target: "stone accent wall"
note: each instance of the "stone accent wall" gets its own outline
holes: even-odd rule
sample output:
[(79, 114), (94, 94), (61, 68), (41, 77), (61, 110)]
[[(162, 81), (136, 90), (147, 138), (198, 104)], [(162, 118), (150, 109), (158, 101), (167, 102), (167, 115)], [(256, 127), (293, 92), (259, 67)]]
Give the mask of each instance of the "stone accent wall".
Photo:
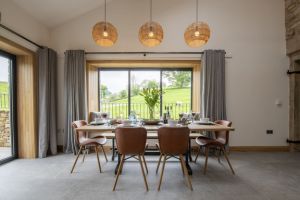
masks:
[[(286, 40), (287, 54), (290, 59), (289, 71), (300, 71), (300, 0), (285, 0), (285, 13), (286, 17), (285, 21), (286, 27)], [(289, 75), (289, 91), (290, 95), (289, 104), (289, 139), (293, 141), (300, 141), (300, 74), (293, 74)], [(290, 143), (290, 151), (300, 151), (300, 144)]]
[(287, 54), (289, 55), (298, 51), (300, 51), (300, 0), (285, 0), (285, 16), (286, 16), (285, 20), (286, 28)]
[(0, 110), (0, 147), (10, 147), (11, 145), (11, 141), (10, 126), (9, 115), (9, 111), (6, 111)]

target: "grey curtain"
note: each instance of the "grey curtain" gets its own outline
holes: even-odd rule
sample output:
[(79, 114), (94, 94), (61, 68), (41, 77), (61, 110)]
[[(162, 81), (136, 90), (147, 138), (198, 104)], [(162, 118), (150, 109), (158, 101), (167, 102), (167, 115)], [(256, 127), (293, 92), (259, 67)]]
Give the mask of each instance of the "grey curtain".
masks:
[(66, 115), (65, 122), (65, 153), (76, 153), (77, 147), (75, 143), (75, 139), (72, 127), (72, 122), (76, 120), (86, 120), (86, 112), (87, 108), (86, 99), (86, 91), (85, 86), (86, 82), (85, 78), (86, 76), (85, 61), (85, 52), (82, 50), (67, 50), (65, 53), (64, 76), (65, 80), (64, 86)]
[(44, 49), (39, 49), (37, 53), (38, 57), (38, 112), (39, 116), (38, 123), (39, 147), (39, 158), (43, 158), (46, 157), (48, 152), (52, 154), (56, 154), (57, 150), (56, 115), (56, 81), (57, 56), (56, 52), (51, 49), (45, 47)]
[(201, 94), (201, 110), (203, 115), (213, 121), (221, 119), (227, 119), (226, 113), (225, 90), (225, 50), (205, 50), (202, 57), (201, 72), (201, 88), (200, 86)]

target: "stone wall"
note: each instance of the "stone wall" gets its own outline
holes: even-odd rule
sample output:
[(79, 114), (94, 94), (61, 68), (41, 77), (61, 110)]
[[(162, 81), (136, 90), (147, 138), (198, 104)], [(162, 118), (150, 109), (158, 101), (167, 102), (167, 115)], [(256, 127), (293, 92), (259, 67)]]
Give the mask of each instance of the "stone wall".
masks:
[(286, 9), (285, 13), (286, 17), (285, 22), (286, 28), (287, 54), (289, 55), (294, 53), (298, 51), (300, 51), (300, 0), (285, 0), (285, 7)]
[(10, 126), (9, 115), (9, 111), (6, 111), (0, 110), (0, 147), (10, 147), (11, 145), (11, 141)]
[[(286, 40), (287, 54), (290, 59), (289, 71), (300, 71), (300, 0), (285, 0), (285, 6), (286, 8), (285, 13), (286, 17), (285, 21), (286, 27)], [(292, 141), (300, 141), (300, 74), (294, 73), (289, 75), (289, 91), (290, 95), (289, 104), (289, 139)], [(291, 142), (290, 147), (290, 151), (300, 151), (300, 144), (292, 143)]]

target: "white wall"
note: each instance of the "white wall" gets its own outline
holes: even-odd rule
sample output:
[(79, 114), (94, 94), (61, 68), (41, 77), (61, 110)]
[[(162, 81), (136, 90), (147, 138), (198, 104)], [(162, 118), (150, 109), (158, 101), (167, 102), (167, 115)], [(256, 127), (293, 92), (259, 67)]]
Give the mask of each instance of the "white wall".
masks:
[[(18, 33), (23, 35), (33, 41), (41, 45), (48, 45), (50, 37), (50, 34), (48, 29), (27, 13), (16, 5), (10, 0), (0, 0), (0, 11), (2, 15), (1, 24), (5, 25)], [(5, 37), (19, 44), (32, 50), (36, 50), (36, 47), (3, 29), (0, 27), (0, 35)]]
[[(103, 18), (103, 6), (68, 23), (51, 30), (51, 46), (59, 52), (60, 56), (58, 71), (59, 87), (59, 103), (58, 124), (60, 131), (59, 138), (62, 145), (62, 131), (64, 127), (63, 98), (63, 52), (68, 49), (83, 49), (87, 51), (201, 51), (205, 49), (225, 49), (228, 56), (232, 56), (232, 59), (227, 59), (226, 66), (226, 94), (228, 119), (232, 120), (236, 130), (231, 136), (231, 146), (279, 146), (286, 145), (285, 141), (288, 135), (288, 78), (285, 73), (288, 66), (288, 60), (285, 54), (284, 0), (199, 0), (199, 18), (207, 22), (211, 26), (212, 34), (207, 45), (199, 49), (191, 49), (184, 43), (183, 36), (185, 28), (195, 20), (195, 0), (155, 0), (153, 7), (153, 19), (161, 23), (164, 29), (165, 37), (161, 45), (152, 49), (145, 48), (138, 41), (138, 29), (148, 18), (148, 0), (114, 0), (108, 4), (108, 20), (118, 28), (119, 38), (116, 45), (110, 48), (103, 48), (96, 45), (92, 40), (91, 31), (94, 24)], [(274, 129), (274, 135), (266, 135), (266, 129)], [(276, 100), (283, 102), (281, 108), (275, 105)], [(97, 59), (107, 58), (102, 56)]]

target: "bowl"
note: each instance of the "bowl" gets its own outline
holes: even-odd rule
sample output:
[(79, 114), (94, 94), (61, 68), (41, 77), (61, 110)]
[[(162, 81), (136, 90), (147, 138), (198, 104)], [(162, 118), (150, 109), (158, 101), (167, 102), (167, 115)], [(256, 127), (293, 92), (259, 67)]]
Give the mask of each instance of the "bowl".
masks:
[(131, 120), (125, 120), (127, 119), (121, 121), (121, 122), (123, 126), (130, 126), (131, 124)]
[(178, 120), (174, 120), (170, 119), (168, 121), (168, 125), (171, 126), (176, 126), (178, 124)]
[(204, 123), (208, 123), (209, 122), (209, 118), (200, 118), (200, 122)]

